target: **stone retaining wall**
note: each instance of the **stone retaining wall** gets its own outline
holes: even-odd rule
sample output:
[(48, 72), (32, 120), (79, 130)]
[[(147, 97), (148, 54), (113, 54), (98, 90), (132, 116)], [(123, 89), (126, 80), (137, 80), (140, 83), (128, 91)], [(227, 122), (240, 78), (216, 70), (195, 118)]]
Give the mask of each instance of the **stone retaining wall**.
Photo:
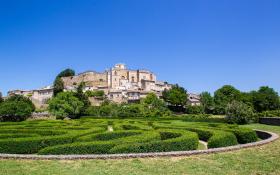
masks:
[(280, 116), (279, 118), (275, 117), (263, 117), (259, 118), (259, 123), (264, 124), (271, 125), (275, 125), (280, 126)]

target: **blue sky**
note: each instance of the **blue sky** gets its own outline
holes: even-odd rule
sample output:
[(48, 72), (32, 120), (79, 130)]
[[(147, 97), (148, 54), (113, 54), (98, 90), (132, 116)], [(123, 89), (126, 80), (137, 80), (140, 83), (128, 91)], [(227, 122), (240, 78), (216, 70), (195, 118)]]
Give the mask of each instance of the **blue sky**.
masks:
[(212, 92), (225, 84), (231, 84), (243, 91), (255, 89), (263, 85), (268, 85), (280, 92), (280, 0), (274, 0), (134, 0), (12, 0), (6, 1), (0, 0), (0, 91), (5, 93), (11, 89), (32, 89), (51, 84), (55, 76), (62, 70), (69, 67), (79, 72), (87, 70), (94, 70), (101, 71), (112, 66), (116, 63), (123, 62), (133, 69), (140, 68), (150, 69), (158, 75), (158, 79), (182, 85), (189, 91), (194, 92), (208, 91)]

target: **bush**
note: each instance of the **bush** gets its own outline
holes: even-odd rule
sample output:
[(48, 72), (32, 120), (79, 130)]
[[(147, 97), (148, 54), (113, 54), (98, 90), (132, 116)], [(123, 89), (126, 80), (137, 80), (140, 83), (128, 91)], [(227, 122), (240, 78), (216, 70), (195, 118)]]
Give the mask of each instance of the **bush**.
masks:
[(143, 113), (141, 108), (142, 106), (138, 104), (131, 104), (129, 105), (121, 105), (123, 106), (119, 107), (118, 112), (118, 117), (123, 118), (138, 117), (144, 117)]
[[(138, 135), (133, 135), (122, 138), (121, 138), (119, 134), (117, 139), (114, 135), (110, 135), (116, 138), (112, 141), (110, 140), (106, 140), (110, 137), (109, 133), (107, 136), (103, 135), (105, 139), (105, 141), (94, 141), (96, 135), (89, 135), (81, 138), (76, 141), (91, 141), (89, 142), (85, 142), (79, 143), (77, 142), (69, 144), (59, 145), (51, 147), (45, 148), (39, 151), (38, 154), (42, 154), (46, 155), (51, 154), (59, 154), (63, 155), (68, 154), (108, 154), (113, 147), (117, 145), (122, 145), (122, 144), (126, 145), (129, 143), (143, 143), (156, 140), (159, 140), (160, 138), (159, 134), (156, 132), (144, 132)], [(132, 133), (136, 131), (132, 131), (130, 132), (125, 132), (128, 133)]]
[(237, 139), (233, 133), (221, 131), (215, 131), (212, 137), (209, 138), (208, 143), (208, 148), (215, 148), (224, 147), (228, 146), (237, 145), (238, 143)]
[(274, 110), (270, 111), (264, 111), (260, 113), (257, 114), (259, 118), (260, 117), (280, 117), (280, 110)]
[(86, 91), (85, 94), (89, 97), (93, 97), (104, 98), (105, 93), (104, 92), (103, 90), (97, 90), (95, 91)]
[(228, 123), (246, 124), (252, 122), (256, 121), (256, 119), (252, 108), (244, 103), (242, 102), (234, 101), (228, 105), (226, 109), (226, 119)]
[(61, 145), (50, 147), (48, 147), (39, 151), (38, 154), (45, 155), (49, 155), (53, 154), (58, 155), (77, 154), (105, 154), (109, 152), (109, 150), (115, 146), (115, 143), (109, 142), (87, 142), (83, 143), (76, 143)]
[(191, 114), (204, 114), (204, 107), (199, 105), (194, 106), (190, 106), (190, 105), (186, 107), (186, 113)]
[(47, 147), (60, 144), (71, 143), (72, 141), (71, 136), (48, 136), (50, 137), (46, 137), (40, 138), (42, 137), (29, 138), (5, 139), (0, 141), (0, 146), (1, 144), (0, 151), (1, 153), (20, 154), (31, 154), (36, 153), (41, 149), (45, 147)]
[[(171, 132), (167, 134), (168, 130), (163, 132), (161, 133), (162, 137), (165, 140), (151, 142), (147, 143), (139, 143), (125, 144), (116, 146), (110, 150), (110, 153), (133, 153), (154, 152), (163, 152), (172, 151), (193, 150), (197, 149), (198, 145), (198, 138), (197, 134), (190, 132), (184, 131), (168, 131)], [(167, 137), (174, 137), (176, 138), (167, 139)], [(175, 133), (173, 134), (169, 134), (171, 133)]]
[(235, 134), (235, 135), (238, 141), (238, 143), (243, 144), (254, 142), (256, 142), (258, 139), (258, 137), (255, 131), (251, 129), (243, 128), (238, 128), (240, 129), (235, 129), (231, 131)]
[(49, 101), (49, 111), (55, 116), (62, 119), (66, 117), (74, 118), (78, 118), (81, 114), (82, 110), (84, 106), (83, 102), (81, 101), (76, 97), (75, 96), (73, 92), (62, 92), (58, 94), (57, 95), (57, 96), (53, 98)]
[(34, 113), (35, 107), (32, 102), (27, 98), (19, 95), (15, 95), (13, 96), (12, 96), (0, 104), (0, 116), (2, 116), (2, 120), (5, 121), (21, 121), (25, 120), (31, 115), (33, 111)]

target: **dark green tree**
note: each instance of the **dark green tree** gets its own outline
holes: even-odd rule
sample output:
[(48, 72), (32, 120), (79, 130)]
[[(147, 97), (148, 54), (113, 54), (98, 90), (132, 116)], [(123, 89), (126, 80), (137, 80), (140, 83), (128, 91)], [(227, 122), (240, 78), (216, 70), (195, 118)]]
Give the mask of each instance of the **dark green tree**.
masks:
[(54, 95), (55, 97), (58, 93), (63, 92), (64, 88), (64, 84), (62, 79), (60, 78), (65, 77), (73, 76), (75, 75), (75, 71), (71, 69), (65, 69), (65, 70), (61, 72), (57, 75), (53, 84), (54, 88)]
[(81, 101), (84, 103), (84, 107), (87, 108), (89, 105), (90, 107), (90, 102), (87, 95), (85, 94), (83, 90), (84, 90), (85, 86), (85, 84), (86, 83), (82, 82), (78, 85), (77, 90), (75, 96)]
[(0, 103), (3, 102), (3, 99), (1, 91), (0, 94)]
[(66, 69), (61, 72), (56, 76), (61, 78), (62, 77), (67, 77), (74, 76), (75, 75), (75, 71), (71, 69), (67, 68), (69, 69)]
[(201, 104), (205, 113), (209, 114), (213, 113), (214, 107), (214, 99), (209, 92), (202, 92), (200, 95), (201, 100)]
[(181, 87), (177, 84), (175, 85), (173, 85), (171, 89), (163, 91), (163, 94), (162, 94), (164, 101), (168, 103), (169, 106), (170, 104), (171, 110), (178, 112), (183, 112), (188, 99), (187, 90), (186, 90), (182, 87)]
[(214, 94), (215, 110), (214, 112), (217, 114), (225, 114), (225, 110), (228, 104), (232, 102), (233, 101), (240, 101), (241, 99), (241, 92), (234, 87), (230, 85), (226, 85), (216, 91), (215, 92)]
[(35, 107), (31, 100), (23, 96), (19, 95), (13, 95), (6, 100), (0, 104), (0, 116), (2, 116), (1, 120), (6, 121), (22, 121), (29, 117), (35, 109)]
[(55, 79), (53, 87), (54, 89), (53, 94), (54, 92), (54, 96), (56, 96), (58, 93), (63, 92), (64, 88), (64, 84), (62, 79), (58, 77), (58, 78)]
[(66, 117), (72, 118), (76, 118), (80, 117), (82, 109), (84, 108), (84, 106), (83, 102), (78, 99), (73, 92), (62, 92), (58, 94), (57, 95), (57, 96), (53, 98), (49, 101), (49, 110), (52, 114), (58, 118), (62, 119)]
[(260, 87), (258, 91), (253, 91), (252, 94), (254, 109), (258, 112), (260, 112), (270, 110), (274, 110), (279, 109), (280, 103), (278, 94), (274, 89), (267, 86), (262, 86), (264, 87)]

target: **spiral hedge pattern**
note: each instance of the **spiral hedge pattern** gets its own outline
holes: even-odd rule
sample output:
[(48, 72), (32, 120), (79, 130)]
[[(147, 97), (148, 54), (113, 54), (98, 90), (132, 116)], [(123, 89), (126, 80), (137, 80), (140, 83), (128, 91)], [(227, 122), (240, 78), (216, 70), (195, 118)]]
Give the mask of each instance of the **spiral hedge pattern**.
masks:
[(78, 154), (104, 154), (127, 153), (159, 152), (197, 150), (198, 149), (199, 139), (208, 143), (208, 148), (216, 148), (248, 143), (257, 141), (258, 138), (255, 131), (236, 125), (231, 125), (220, 123), (209, 123), (187, 122), (179, 120), (153, 121), (141, 119), (86, 119), (63, 121), (28, 121), (17, 123), (0, 123), (0, 153), (19, 154), (63, 155)]

